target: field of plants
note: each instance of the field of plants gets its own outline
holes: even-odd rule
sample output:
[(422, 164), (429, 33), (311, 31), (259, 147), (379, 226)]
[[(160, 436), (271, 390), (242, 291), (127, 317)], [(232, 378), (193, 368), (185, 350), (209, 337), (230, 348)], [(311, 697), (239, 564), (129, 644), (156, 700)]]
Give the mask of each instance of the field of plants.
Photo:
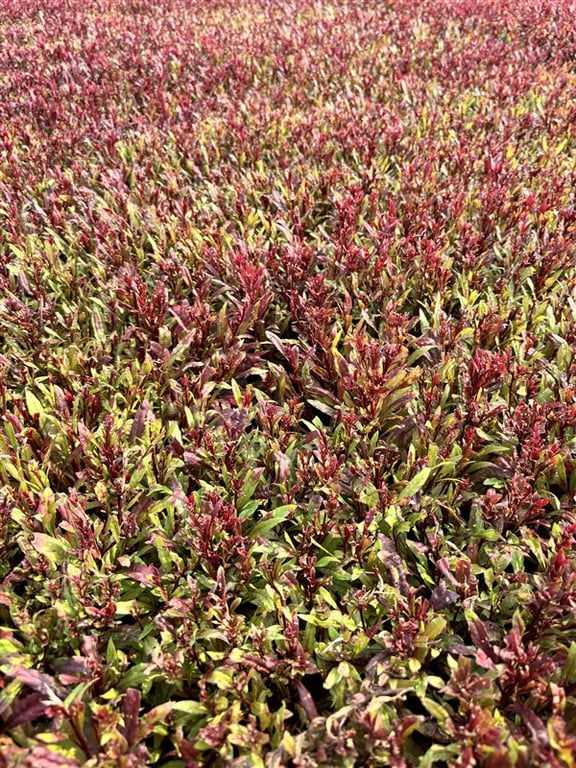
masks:
[(0, 768), (443, 768), (576, 768), (576, 2), (564, 0), (0, 0)]

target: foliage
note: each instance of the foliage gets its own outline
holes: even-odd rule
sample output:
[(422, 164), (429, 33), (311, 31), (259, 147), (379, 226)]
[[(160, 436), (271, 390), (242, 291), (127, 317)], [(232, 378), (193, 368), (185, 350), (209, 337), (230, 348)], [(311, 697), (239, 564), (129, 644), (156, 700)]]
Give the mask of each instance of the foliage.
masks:
[(576, 362), (575, 51), (574, 1), (532, 0), (338, 0), (5, 0), (0, 9), (0, 718), (0, 766), (113, 768), (455, 766), (575, 768), (576, 762)]

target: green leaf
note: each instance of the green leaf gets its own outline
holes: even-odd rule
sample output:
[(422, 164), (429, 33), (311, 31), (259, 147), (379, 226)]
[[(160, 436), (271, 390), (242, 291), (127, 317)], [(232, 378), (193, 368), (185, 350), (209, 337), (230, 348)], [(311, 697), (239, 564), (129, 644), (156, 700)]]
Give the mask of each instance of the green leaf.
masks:
[[(256, 502), (249, 504), (261, 480), (262, 469), (248, 471), (246, 475), (236, 506), (242, 517), (247, 517), (255, 511), (259, 504)], [(253, 508), (251, 512), (246, 512), (249, 506)], [(255, 503), (255, 508), (251, 505)]]
[(174, 711), (196, 716), (206, 715), (207, 709), (205, 705), (199, 702), (190, 700), (174, 702), (172, 707)]
[(45, 410), (42, 404), (39, 399), (35, 396), (33, 392), (27, 389), (25, 393), (25, 399), (27, 408), (29, 413), (32, 417), (44, 414)]
[[(16, 655), (20, 656), (23, 651), (21, 645), (15, 643), (11, 637), (0, 637), (0, 657)], [(4, 628), (1, 628), (0, 631), (4, 631)]]
[(419, 359), (425, 355), (429, 350), (438, 348), (436, 344), (429, 344), (418, 348), (412, 352), (409, 356), (406, 361), (406, 366), (408, 367), (412, 365)]
[(329, 690), (342, 681), (342, 675), (338, 666), (332, 669), (328, 674), (324, 682), (323, 687), (328, 690)]
[(32, 540), (32, 544), (35, 551), (46, 558), (53, 567), (61, 564), (67, 558), (69, 551), (64, 539), (56, 539), (44, 533), (35, 533)]
[(86, 681), (75, 686), (65, 699), (63, 703), (64, 708), (67, 709), (70, 705), (76, 701), (81, 701), (85, 693), (88, 689), (94, 685), (94, 680)]
[(568, 653), (566, 661), (564, 667), (564, 674), (566, 683), (570, 685), (576, 681), (576, 642), (571, 642)]
[(125, 690), (128, 688), (138, 688), (144, 683), (160, 677), (161, 673), (154, 669), (153, 665), (148, 663), (143, 662), (135, 665), (127, 671), (118, 685), (118, 689)]
[(452, 764), (449, 760), (460, 753), (460, 748), (456, 745), (442, 746), (434, 743), (427, 751), (426, 754), (422, 757), (418, 763), (418, 768), (427, 768), (441, 761), (444, 764)]
[(208, 682), (216, 685), (221, 690), (228, 690), (232, 687), (233, 671), (229, 669), (225, 670), (216, 669), (211, 672), (208, 678)]
[(107, 645), (106, 652), (106, 663), (111, 666), (114, 666), (117, 660), (117, 652), (112, 638), (109, 638)]
[(13, 479), (23, 483), (23, 478), (20, 474), (17, 467), (12, 463), (3, 457), (2, 458), (2, 467)]
[(447, 623), (445, 618), (441, 616), (437, 616), (427, 623), (424, 632), (425, 636), (430, 640), (434, 639), (441, 635), (445, 628)]
[(426, 483), (432, 471), (430, 467), (427, 466), (420, 470), (409, 482), (397, 497), (398, 500), (412, 496), (422, 489)]
[(288, 504), (286, 505), (280, 506), (273, 510), (270, 517), (258, 521), (249, 531), (250, 535), (256, 537), (260, 536), (276, 527), (286, 520), (296, 508), (296, 504)]
[(440, 726), (443, 726), (450, 716), (448, 711), (442, 706), (432, 699), (428, 697), (422, 697), (422, 703), (431, 716), (437, 721)]
[(243, 396), (242, 391), (240, 387), (235, 379), (231, 379), (230, 383), (236, 405), (241, 408), (243, 404)]

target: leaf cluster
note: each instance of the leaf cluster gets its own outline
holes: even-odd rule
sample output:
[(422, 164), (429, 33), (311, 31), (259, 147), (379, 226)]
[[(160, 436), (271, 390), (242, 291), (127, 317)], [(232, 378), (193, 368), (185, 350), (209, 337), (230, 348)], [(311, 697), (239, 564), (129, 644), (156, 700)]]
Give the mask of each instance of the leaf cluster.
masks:
[(576, 398), (575, 35), (570, 1), (515, 1), (321, 0), (117, 0), (4, 0), (0, 22), (0, 767), (316, 768), (465, 766), (574, 768), (576, 749)]

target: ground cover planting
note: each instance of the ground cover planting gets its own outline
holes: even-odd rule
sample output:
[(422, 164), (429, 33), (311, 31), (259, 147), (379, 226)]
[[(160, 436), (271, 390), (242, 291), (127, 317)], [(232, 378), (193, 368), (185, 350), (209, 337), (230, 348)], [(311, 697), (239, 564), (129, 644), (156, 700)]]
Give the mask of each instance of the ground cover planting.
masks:
[(576, 4), (567, 0), (209, 0), (1, 0), (0, 16), (0, 767), (320, 768), (461, 766), (574, 768), (576, 764), (576, 200)]

